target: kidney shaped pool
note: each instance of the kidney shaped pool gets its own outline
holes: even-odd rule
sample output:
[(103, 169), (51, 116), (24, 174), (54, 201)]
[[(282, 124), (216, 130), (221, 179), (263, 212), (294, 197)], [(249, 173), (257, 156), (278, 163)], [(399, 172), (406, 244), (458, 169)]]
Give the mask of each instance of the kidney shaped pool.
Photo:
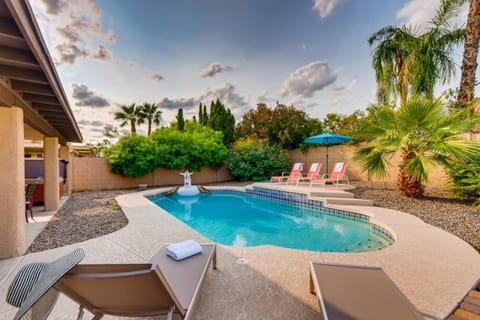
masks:
[(336, 252), (355, 252), (377, 250), (387, 246), (392, 240), (375, 231), (371, 223), (303, 207), (272, 199), (264, 199), (252, 196), (246, 193), (233, 191), (221, 191), (192, 196), (166, 195), (161, 194), (148, 198), (153, 202), (212, 241), (226, 245), (245, 247), (263, 245), (272, 245), (289, 248), (315, 251)]

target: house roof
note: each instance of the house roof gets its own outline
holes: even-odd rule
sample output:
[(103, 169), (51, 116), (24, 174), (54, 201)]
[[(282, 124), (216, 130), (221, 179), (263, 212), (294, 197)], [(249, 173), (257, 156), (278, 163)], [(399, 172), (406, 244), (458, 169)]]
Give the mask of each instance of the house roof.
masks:
[(60, 143), (73, 142), (82, 142), (82, 136), (69, 104), (53, 62), (34, 16), (33, 12), (27, 0), (0, 0), (0, 105), (21, 107), (24, 112), (24, 123), (45, 136), (58, 136)]

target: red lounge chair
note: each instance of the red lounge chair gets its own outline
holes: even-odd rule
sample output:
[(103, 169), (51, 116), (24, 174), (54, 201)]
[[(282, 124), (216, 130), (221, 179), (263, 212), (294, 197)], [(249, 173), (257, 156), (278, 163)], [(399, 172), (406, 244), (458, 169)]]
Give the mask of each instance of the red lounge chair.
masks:
[(311, 179), (310, 183), (310, 187), (314, 185), (315, 184), (319, 184), (325, 186), (326, 182), (327, 183), (339, 184), (341, 181), (345, 181), (348, 185), (349, 184), (349, 180), (347, 175), (345, 174), (347, 166), (347, 163), (343, 162), (337, 162), (334, 167), (331, 174), (324, 174), (321, 178), (317, 178)]
[(294, 178), (288, 178), (287, 180), (287, 184), (291, 182), (291, 181), (296, 183), (297, 185), (301, 182), (309, 182), (313, 179), (318, 177), (319, 176), (322, 165), (321, 163), (312, 163), (309, 170), (305, 176), (301, 176)]
[(304, 164), (302, 163), (295, 163), (292, 168), (289, 174), (287, 175), (286, 176), (287, 172), (283, 172), (281, 176), (272, 176), (270, 183), (271, 182), (286, 182), (288, 178), (289, 179), (295, 179), (301, 176), (303, 169)]

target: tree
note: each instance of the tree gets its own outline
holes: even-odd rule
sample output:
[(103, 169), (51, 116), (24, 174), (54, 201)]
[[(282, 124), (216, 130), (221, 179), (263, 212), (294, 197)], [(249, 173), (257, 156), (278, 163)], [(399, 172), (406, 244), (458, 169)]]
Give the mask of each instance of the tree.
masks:
[(449, 81), (455, 70), (455, 66), (451, 57), (456, 45), (464, 41), (465, 30), (460, 28), (450, 28), (449, 19), (457, 14), (462, 1), (456, 0), (442, 0), (440, 6), (437, 10), (435, 15), (424, 32), (419, 35), (418, 29), (413, 29), (405, 25), (401, 27), (388, 26), (381, 29), (372, 35), (368, 41), (370, 45), (378, 43), (373, 53), (372, 64), (375, 71), (380, 94), (384, 96), (378, 101), (387, 100), (391, 96), (400, 96), (400, 106), (407, 102), (408, 92), (429, 98), (433, 98), (434, 88), (438, 81), (444, 84)]
[(225, 145), (230, 145), (234, 140), (235, 119), (229, 108), (227, 108), (217, 99), (214, 103), (214, 101), (211, 102), (210, 111), (210, 115), (208, 119), (208, 126), (213, 129), (219, 131), (223, 133), (223, 140)]
[(176, 118), (177, 122), (177, 129), (180, 131), (184, 131), (185, 123), (185, 121), (183, 115), (183, 109), (181, 108), (179, 108), (178, 111)]
[(397, 189), (400, 194), (410, 197), (419, 197), (423, 195), (425, 184), (429, 182), (428, 169), (435, 165), (447, 166), (448, 164), (460, 161), (467, 161), (480, 152), (480, 141), (470, 140), (463, 140), (459, 135), (474, 127), (479, 119), (472, 117), (468, 119), (463, 119), (464, 115), (462, 112), (450, 113), (443, 112), (441, 103), (439, 99), (433, 101), (429, 99), (413, 97), (397, 111), (387, 108), (378, 110), (378, 123), (373, 123), (363, 129), (363, 138), (369, 142), (366, 146), (359, 148), (356, 152), (354, 159), (359, 161), (363, 171), (367, 171), (369, 177), (377, 177), (382, 178), (387, 175), (387, 168), (390, 164), (389, 157), (399, 150), (402, 158), (399, 168), (399, 173), (397, 179)]
[(410, 28), (406, 26), (399, 27), (391, 26), (386, 26), (370, 36), (368, 40), (370, 47), (375, 43), (379, 43), (373, 51), (372, 64), (375, 71), (378, 86), (377, 93), (379, 93), (379, 101), (389, 100), (390, 96), (399, 97), (401, 106), (406, 102), (408, 93), (408, 79), (409, 75), (408, 70), (405, 65), (405, 61), (408, 57), (411, 51), (415, 41), (415, 36)]
[(207, 125), (209, 118), (209, 116), (207, 112), (207, 106), (205, 105), (203, 105), (203, 114), (202, 118), (203, 122), (202, 123), (203, 125)]
[(141, 118), (141, 107), (137, 106), (134, 102), (133, 104), (127, 106), (125, 105), (121, 106), (121, 111), (119, 111), (114, 113), (114, 118), (115, 120), (119, 120), (121, 121), (120, 126), (123, 127), (128, 124), (130, 124), (130, 128), (131, 132), (132, 135), (136, 134), (136, 124), (139, 123), (139, 119)]
[(152, 123), (153, 123), (157, 126), (160, 124), (162, 111), (159, 110), (158, 106), (154, 103), (149, 103), (145, 102), (141, 107), (141, 109), (140, 118), (138, 122), (139, 124), (143, 123), (146, 119), (148, 127), (147, 131), (147, 135), (148, 137), (151, 133)]
[(411, 66), (410, 67), (414, 72), (411, 79), (412, 87), (412, 93), (433, 99), (434, 92), (434, 88), (437, 82), (445, 84), (449, 81), (455, 72), (455, 65), (452, 56), (457, 45), (462, 43), (465, 39), (465, 29), (461, 28), (451, 27), (449, 23), (451, 18), (457, 16), (461, 5), (465, 1), (453, 0), (442, 0), (440, 6), (436, 11), (434, 18), (430, 21), (429, 26), (425, 32), (419, 36), (409, 58)]
[(311, 120), (305, 112), (292, 106), (288, 106), (278, 103), (274, 109), (270, 109), (265, 103), (258, 103), (256, 109), (251, 110), (244, 114), (240, 122), (237, 124), (235, 134), (238, 139), (242, 138), (265, 139), (271, 144), (277, 144), (282, 148), (289, 149), (293, 149), (301, 146), (305, 138), (314, 134), (318, 134), (322, 132), (322, 125), (317, 119)]
[(202, 103), (199, 104), (198, 117), (198, 123), (202, 125), (204, 124), (203, 121), (203, 114)]
[(470, 101), (474, 98), (475, 76), (477, 68), (477, 60), (480, 37), (480, 0), (470, 0), (470, 5), (466, 28), (466, 35), (465, 39), (463, 60), (461, 69), (462, 71), (460, 87), (460, 91), (458, 97), (459, 102), (464, 104)]

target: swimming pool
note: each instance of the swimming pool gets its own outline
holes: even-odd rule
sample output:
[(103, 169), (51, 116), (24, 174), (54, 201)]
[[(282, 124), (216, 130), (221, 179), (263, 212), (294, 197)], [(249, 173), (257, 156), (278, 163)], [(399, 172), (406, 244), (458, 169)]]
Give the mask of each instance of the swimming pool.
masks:
[(149, 197), (151, 201), (214, 242), (232, 246), (248, 247), (268, 244), (282, 247), (315, 251), (336, 252), (358, 252), (382, 249), (392, 241), (375, 231), (370, 223), (290, 204), (279, 200), (255, 197), (243, 192), (229, 191), (223, 191), (186, 197), (175, 195), (160, 195)]

